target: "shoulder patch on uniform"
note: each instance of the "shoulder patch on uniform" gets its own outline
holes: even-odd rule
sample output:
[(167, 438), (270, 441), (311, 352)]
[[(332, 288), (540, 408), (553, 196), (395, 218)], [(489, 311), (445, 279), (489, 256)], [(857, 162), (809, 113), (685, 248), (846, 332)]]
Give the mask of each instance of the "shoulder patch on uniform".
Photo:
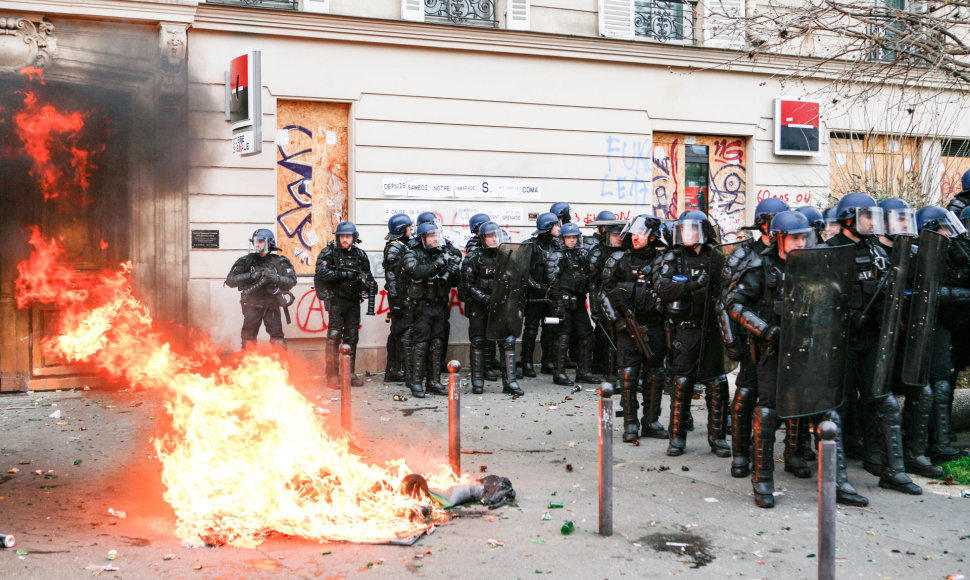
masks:
[(669, 270), (669, 264), (666, 264), (666, 263), (662, 265), (661, 272), (662, 274), (666, 274)]

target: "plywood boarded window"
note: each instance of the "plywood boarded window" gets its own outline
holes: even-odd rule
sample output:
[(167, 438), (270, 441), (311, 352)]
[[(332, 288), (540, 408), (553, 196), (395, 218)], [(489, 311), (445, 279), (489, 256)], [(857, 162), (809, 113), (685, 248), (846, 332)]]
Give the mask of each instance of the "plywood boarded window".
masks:
[[(717, 226), (723, 241), (728, 242), (735, 240), (743, 224), (746, 199), (746, 146), (744, 137), (735, 137), (655, 133), (653, 137), (653, 205), (654, 215), (667, 219), (674, 219), (687, 207), (703, 209)], [(687, 173), (687, 145), (691, 145), (694, 153), (706, 147), (708, 172), (706, 188), (693, 184), (688, 192)]]
[(282, 253), (292, 261), (298, 274), (313, 274), (316, 256), (333, 236), (336, 225), (348, 216), (348, 142), (349, 104), (280, 100), (277, 105), (277, 245), (282, 248)]
[(941, 181), (941, 199), (943, 206), (962, 190), (961, 180), (964, 173), (970, 169), (970, 140), (947, 140), (942, 143), (941, 162), (943, 173)]
[(919, 140), (915, 137), (876, 135), (857, 133), (833, 132), (830, 136), (830, 189), (833, 196), (840, 197), (847, 192), (856, 191), (868, 192), (880, 196), (892, 196), (906, 198), (918, 198), (921, 188), (919, 177)]

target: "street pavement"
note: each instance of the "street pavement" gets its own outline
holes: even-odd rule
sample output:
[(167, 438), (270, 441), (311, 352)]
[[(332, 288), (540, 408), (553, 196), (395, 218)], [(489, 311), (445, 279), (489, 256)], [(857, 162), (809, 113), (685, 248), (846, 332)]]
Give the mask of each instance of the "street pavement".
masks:
[[(692, 401), (696, 430), (688, 436), (688, 452), (682, 457), (666, 457), (666, 441), (645, 439), (637, 446), (621, 443), (621, 420), (614, 429), (614, 536), (597, 535), (598, 493), (597, 395), (594, 384), (575, 389), (552, 385), (548, 376), (521, 381), (527, 395), (515, 399), (500, 394), (501, 383), (487, 383), (485, 395), (472, 395), (466, 383), (462, 390), (462, 449), (462, 470), (476, 477), (491, 474), (509, 477), (517, 493), (517, 504), (492, 511), (474, 505), (412, 546), (325, 544), (299, 539), (271, 538), (255, 549), (192, 547), (174, 536), (174, 514), (162, 498), (161, 470), (150, 443), (155, 424), (165, 417), (162, 402), (151, 393), (98, 390), (0, 395), (0, 533), (16, 536), (16, 547), (0, 551), (0, 578), (276, 578), (521, 578), (551, 575), (561, 578), (671, 577), (808, 578), (817, 574), (817, 481), (797, 479), (782, 471), (780, 430), (776, 450), (776, 508), (767, 510), (754, 507), (749, 480), (729, 477), (730, 460), (713, 456), (707, 444), (703, 399)], [(869, 508), (837, 508), (837, 574), (843, 578), (941, 578), (970, 572), (970, 498), (961, 497), (962, 486), (944, 486), (917, 477), (925, 492), (920, 497), (879, 489), (876, 480), (851, 461), (849, 478), (870, 501)], [(413, 399), (401, 384), (383, 385), (380, 377), (369, 377), (364, 387), (353, 389), (356, 444), (372, 463), (403, 455), (416, 472), (447, 462), (447, 397)], [(336, 430), (339, 417), (339, 391), (313, 385), (303, 391), (314, 404), (331, 412), (324, 419)], [(567, 536), (559, 530), (565, 521), (575, 521), (575, 532)]]

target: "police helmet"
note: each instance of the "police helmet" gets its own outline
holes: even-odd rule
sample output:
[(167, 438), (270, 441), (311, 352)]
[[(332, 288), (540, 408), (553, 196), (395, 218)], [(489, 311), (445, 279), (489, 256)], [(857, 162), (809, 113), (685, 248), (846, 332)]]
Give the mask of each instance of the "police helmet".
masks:
[(949, 237), (954, 237), (962, 234), (967, 231), (960, 219), (955, 216), (953, 212), (938, 206), (927, 206), (922, 208), (917, 212), (916, 217), (917, 225), (919, 230), (929, 229), (940, 233)]
[(536, 233), (549, 233), (555, 225), (559, 224), (559, 218), (553, 213), (547, 212), (539, 215), (536, 221), (536, 226), (537, 230)]
[(569, 222), (571, 219), (571, 213), (569, 204), (565, 202), (555, 202), (550, 207), (549, 212), (553, 214), (563, 223)]
[(754, 225), (760, 227), (769, 225), (773, 217), (780, 212), (788, 211), (790, 208), (787, 202), (779, 198), (769, 197), (759, 202), (756, 207), (754, 217)]
[(491, 220), (488, 215), (483, 213), (479, 213), (474, 215), (469, 218), (469, 224), (470, 232), (474, 235), (479, 234), (479, 229), (481, 225)]
[[(266, 253), (281, 250), (275, 244), (275, 236), (269, 229), (261, 228), (255, 231), (249, 240), (252, 251), (258, 253)], [(262, 240), (262, 244), (258, 243)]]
[(916, 218), (916, 213), (906, 201), (898, 198), (889, 198), (882, 201), (878, 204), (883, 211), (885, 223), (885, 235), (892, 237), (901, 235), (916, 236), (918, 232)]
[(581, 234), (580, 229), (578, 225), (570, 222), (564, 223), (561, 228), (560, 237), (575, 236), (580, 236)]
[(848, 221), (852, 221), (850, 229), (859, 235), (884, 235), (884, 219), (883, 212), (872, 197), (867, 194), (859, 192), (845, 194), (838, 203), (836, 212), (838, 220), (844, 224)]
[(800, 213), (806, 217), (811, 225), (817, 229), (823, 228), (825, 222), (822, 213), (818, 209), (813, 206), (802, 206), (795, 209), (798, 213)]
[(498, 223), (487, 221), (479, 225), (477, 232), (481, 243), (481, 248), (491, 250), (506, 242), (504, 233)]
[(395, 214), (388, 219), (388, 230), (390, 235), (397, 236), (404, 234), (407, 228), (412, 225), (412, 221), (410, 217), (405, 214)]

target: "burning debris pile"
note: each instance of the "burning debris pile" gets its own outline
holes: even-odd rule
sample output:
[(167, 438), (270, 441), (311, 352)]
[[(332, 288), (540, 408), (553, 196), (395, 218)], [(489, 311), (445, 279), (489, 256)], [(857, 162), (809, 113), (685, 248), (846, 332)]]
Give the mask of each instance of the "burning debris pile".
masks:
[[(330, 436), (311, 404), (295, 389), (283, 355), (249, 351), (223, 361), (210, 339), (196, 340), (193, 352), (179, 352), (154, 324), (149, 308), (134, 295), (130, 279), (132, 263), (123, 263), (119, 269), (83, 273), (74, 269), (65, 257), (65, 249), (57, 239), (46, 239), (35, 226), (29, 242), (34, 252), (18, 266), (15, 295), (18, 308), (39, 303), (57, 308), (57, 331), (41, 343), (47, 356), (73, 363), (86, 364), (107, 378), (143, 389), (162, 398), (172, 421), (152, 439), (161, 464), (166, 499), (177, 514), (177, 536), (187, 539), (201, 539), (210, 544), (253, 547), (272, 534), (336, 541), (381, 542), (418, 535), (448, 518), (444, 510), (432, 501), (427, 487), (446, 489), (461, 481), (445, 466), (438, 476), (423, 476), (428, 485), (406, 488), (411, 472), (402, 460), (389, 461), (383, 466), (370, 465), (350, 451), (347, 439)], [(84, 113), (61, 111), (25, 91), (23, 109), (14, 119), (33, 162), (30, 171), (47, 200), (69, 193), (77, 203), (87, 198), (92, 150), (79, 147), (75, 138), (85, 123)]]

